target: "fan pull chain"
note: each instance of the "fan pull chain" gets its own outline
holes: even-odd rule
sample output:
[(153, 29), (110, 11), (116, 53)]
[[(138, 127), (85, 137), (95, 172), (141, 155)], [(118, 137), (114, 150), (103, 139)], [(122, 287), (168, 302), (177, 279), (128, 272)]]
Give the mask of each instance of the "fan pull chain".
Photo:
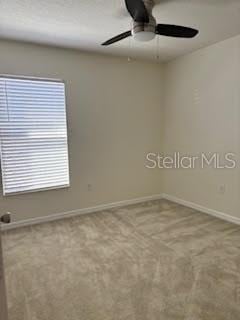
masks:
[(133, 48), (132, 43), (132, 37), (129, 37), (129, 51), (128, 60), (127, 58), (128, 62), (132, 62), (131, 61), (130, 53), (132, 53), (132, 46)]

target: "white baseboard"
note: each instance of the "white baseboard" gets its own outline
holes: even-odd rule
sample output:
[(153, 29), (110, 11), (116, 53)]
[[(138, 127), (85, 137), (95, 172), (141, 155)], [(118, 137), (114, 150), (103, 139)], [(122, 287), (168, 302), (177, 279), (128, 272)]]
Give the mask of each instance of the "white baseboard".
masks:
[(158, 195), (153, 195), (134, 199), (126, 200), (121, 201), (107, 204), (99, 205), (94, 207), (90, 207), (86, 208), (73, 210), (65, 212), (58, 213), (50, 215), (39, 217), (13, 222), (9, 224), (2, 224), (0, 228), (4, 231), (27, 226), (43, 223), (59, 220), (65, 218), (73, 217), (79, 215), (87, 214), (120, 207), (141, 203), (148, 201), (150, 201), (162, 199), (162, 194), (156, 194)]
[(212, 209), (205, 207), (195, 203), (184, 200), (168, 194), (159, 194), (140, 198), (127, 200), (106, 204), (80, 209), (64, 212), (54, 214), (46, 216), (13, 222), (10, 224), (2, 224), (1, 227), (3, 231), (32, 225), (54, 221), (79, 215), (87, 214), (97, 212), (104, 210), (107, 210), (145, 202), (155, 200), (165, 199), (196, 210), (210, 215), (232, 223), (240, 225), (240, 218), (235, 217), (225, 213)]
[(221, 219), (232, 223), (240, 225), (240, 218), (232, 216), (228, 214), (212, 209), (205, 207), (195, 203), (184, 200), (168, 194), (162, 194), (162, 199), (165, 199), (170, 201), (199, 211), (210, 215)]

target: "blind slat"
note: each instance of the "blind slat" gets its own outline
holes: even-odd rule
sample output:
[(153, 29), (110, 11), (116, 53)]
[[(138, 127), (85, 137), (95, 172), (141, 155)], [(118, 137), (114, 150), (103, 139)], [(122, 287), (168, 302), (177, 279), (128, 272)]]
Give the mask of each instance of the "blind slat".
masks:
[(64, 187), (68, 187), (69, 185), (69, 183), (64, 183), (64, 181), (60, 181), (62, 182), (46, 183), (47, 182), (40, 184), (36, 185), (34, 184), (26, 186), (23, 187), (24, 191), (19, 192), (19, 188), (21, 187), (22, 188), (21, 186), (17, 186), (14, 188), (10, 188), (9, 186), (9, 190), (8, 194), (14, 194), (31, 192), (36, 191), (46, 190), (51, 189), (55, 189)]

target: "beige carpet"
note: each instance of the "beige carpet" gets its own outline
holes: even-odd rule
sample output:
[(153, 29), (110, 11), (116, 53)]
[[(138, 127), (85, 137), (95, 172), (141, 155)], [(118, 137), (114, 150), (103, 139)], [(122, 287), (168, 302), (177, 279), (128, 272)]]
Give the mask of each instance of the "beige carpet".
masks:
[(10, 320), (181, 320), (240, 320), (240, 227), (233, 225), (181, 206), (162, 200), (67, 219), (51, 223), (6, 232), (3, 237), (4, 251)]

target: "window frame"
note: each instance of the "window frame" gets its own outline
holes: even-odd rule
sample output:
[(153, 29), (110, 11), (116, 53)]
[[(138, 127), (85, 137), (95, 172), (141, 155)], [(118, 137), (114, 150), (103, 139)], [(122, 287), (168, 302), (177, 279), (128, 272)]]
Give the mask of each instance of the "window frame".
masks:
[(68, 184), (52, 187), (38, 188), (30, 190), (21, 191), (17, 192), (6, 193), (5, 194), (3, 185), (4, 183), (4, 172), (2, 171), (1, 160), (1, 140), (0, 143), (0, 189), (2, 193), (2, 196), (7, 197), (15, 196), (18, 195), (35, 193), (40, 192), (51, 191), (70, 188), (71, 186), (70, 162), (69, 141), (69, 130), (68, 113), (67, 98), (66, 81), (62, 79), (58, 78), (51, 78), (47, 77), (22, 75), (4, 74), (0, 73), (0, 79), (3, 78), (7, 78), (21, 80), (44, 81), (49, 82), (60, 83), (64, 84), (65, 109), (66, 121), (66, 133), (67, 149), (68, 159), (67, 163), (68, 167)]

